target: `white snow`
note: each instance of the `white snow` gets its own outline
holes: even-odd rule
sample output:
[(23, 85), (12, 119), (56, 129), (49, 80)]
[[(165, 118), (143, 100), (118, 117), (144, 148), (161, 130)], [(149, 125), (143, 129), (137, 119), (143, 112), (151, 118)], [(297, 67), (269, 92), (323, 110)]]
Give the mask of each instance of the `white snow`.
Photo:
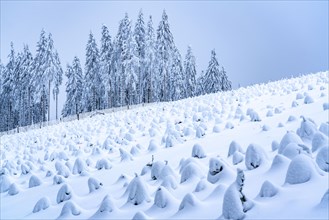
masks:
[[(0, 136), (0, 219), (54, 219), (58, 218), (75, 219), (216, 219), (221, 218), (244, 219), (325, 219), (329, 216), (328, 199), (329, 178), (328, 155), (329, 118), (327, 108), (329, 75), (327, 71), (265, 84), (260, 84), (222, 93), (211, 94), (173, 102), (147, 104), (97, 115), (90, 117), (15, 134)], [(242, 198), (235, 178), (237, 169), (244, 171), (243, 193), (247, 201), (242, 203)]]

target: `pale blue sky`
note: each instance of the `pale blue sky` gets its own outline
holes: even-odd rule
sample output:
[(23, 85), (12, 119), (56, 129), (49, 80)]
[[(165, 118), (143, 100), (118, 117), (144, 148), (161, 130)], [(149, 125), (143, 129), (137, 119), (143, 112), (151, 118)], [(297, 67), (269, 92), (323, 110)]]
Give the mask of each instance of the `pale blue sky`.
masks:
[(53, 35), (55, 46), (59, 53), (63, 67), (77, 55), (84, 64), (85, 58), (85, 47), (90, 29), (95, 35), (99, 45), (101, 26), (104, 22), (109, 27), (112, 38), (116, 35), (119, 21), (127, 11), (130, 18), (135, 22), (138, 12), (142, 7), (146, 24), (149, 15), (153, 15), (154, 28), (157, 28), (163, 9), (166, 9), (169, 19), (171, 30), (174, 36), (175, 42), (184, 58), (187, 46), (191, 45), (197, 59), (198, 71), (205, 70), (208, 64), (211, 49), (215, 48), (220, 62), (226, 68), (229, 79), (233, 82), (235, 88), (239, 83), (243, 86), (261, 82), (265, 82), (303, 73), (315, 72), (328, 69), (328, 1), (206, 1), (168, 1), (164, 2), (146, 1), (142, 2), (132, 1), (1, 1), (1, 61), (6, 64), (9, 51), (10, 41), (14, 42), (16, 51), (22, 50), (24, 43), (28, 44), (33, 54), (35, 54), (36, 46), (42, 27)]

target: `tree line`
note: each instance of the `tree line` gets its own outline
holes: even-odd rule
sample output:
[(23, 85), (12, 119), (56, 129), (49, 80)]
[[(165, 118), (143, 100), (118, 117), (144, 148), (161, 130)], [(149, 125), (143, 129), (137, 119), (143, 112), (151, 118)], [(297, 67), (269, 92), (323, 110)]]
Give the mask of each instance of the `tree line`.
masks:
[[(124, 18), (120, 21), (117, 35), (112, 39), (107, 26), (103, 25), (101, 29), (100, 47), (98, 47), (94, 35), (90, 32), (86, 48), (85, 66), (83, 71), (79, 57), (74, 56), (72, 64), (67, 64), (65, 74), (67, 78), (66, 87), (67, 98), (61, 113), (62, 117), (108, 108), (126, 106), (143, 103), (162, 102), (172, 101), (214, 92), (231, 90), (231, 83), (228, 79), (224, 67), (218, 63), (215, 50), (211, 50), (211, 57), (207, 70), (197, 78), (196, 59), (189, 45), (184, 60), (176, 46), (170, 28), (167, 15), (164, 10), (156, 32), (153, 27), (152, 16), (149, 17), (147, 24), (144, 23), (144, 17), (141, 10), (134, 26), (126, 13)], [(64, 72), (51, 35), (42, 30), (36, 48), (36, 53), (34, 57), (26, 44), (23, 51), (16, 54), (12, 42), (10, 52), (8, 56), (8, 63), (4, 66), (0, 61), (0, 132), (23, 126), (44, 122), (50, 120), (50, 101), (52, 96), (55, 101), (56, 121), (59, 117), (58, 106), (59, 87), (62, 83)]]

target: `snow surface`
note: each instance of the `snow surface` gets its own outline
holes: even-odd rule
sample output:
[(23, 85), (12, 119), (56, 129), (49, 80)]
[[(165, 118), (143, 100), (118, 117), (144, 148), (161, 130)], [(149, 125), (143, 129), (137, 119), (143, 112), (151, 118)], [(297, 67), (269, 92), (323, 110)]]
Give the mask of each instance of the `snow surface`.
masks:
[[(218, 219), (227, 216), (250, 219), (327, 219), (329, 215), (328, 207), (329, 189), (328, 146), (329, 114), (327, 106), (329, 77), (328, 71), (264, 84), (260, 84), (223, 93), (218, 93), (167, 103), (155, 103), (132, 109), (115, 112), (60, 124), (12, 135), (1, 136), (0, 163), (0, 219), (170, 219)], [(233, 186), (235, 182), (238, 168), (244, 171), (245, 179), (242, 190), (250, 205), (247, 211), (242, 209), (239, 193)], [(238, 207), (239, 214), (233, 212)]]

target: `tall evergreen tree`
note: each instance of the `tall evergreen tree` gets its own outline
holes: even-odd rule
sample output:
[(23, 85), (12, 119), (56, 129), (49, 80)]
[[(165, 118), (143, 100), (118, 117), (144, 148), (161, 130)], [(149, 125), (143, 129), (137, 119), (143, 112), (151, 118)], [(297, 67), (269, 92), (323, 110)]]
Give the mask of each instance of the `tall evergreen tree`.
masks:
[(184, 98), (186, 89), (186, 87), (185, 89), (186, 83), (183, 82), (183, 70), (182, 59), (180, 54), (177, 48), (175, 48), (172, 55), (172, 66), (171, 70), (169, 74), (169, 83), (167, 87), (169, 89), (170, 93), (170, 97), (169, 101), (174, 100), (178, 100)]
[(154, 101), (157, 100), (157, 95), (156, 91), (157, 85), (157, 81), (154, 73), (156, 68), (155, 63), (155, 36), (153, 27), (152, 16), (150, 16), (147, 25), (147, 27), (145, 39), (145, 67), (144, 82), (143, 84), (145, 101), (149, 103)]
[(100, 82), (99, 65), (99, 53), (95, 39), (92, 33), (90, 31), (89, 37), (86, 48), (86, 53), (85, 72), (84, 83), (85, 81), (84, 88), (84, 100), (85, 102), (84, 107), (86, 111), (93, 111), (100, 108), (101, 101), (100, 96), (101, 89), (102, 87), (102, 83)]
[(139, 61), (138, 78), (137, 92), (138, 96), (138, 103), (145, 103), (146, 101), (146, 95), (143, 88), (146, 86), (145, 83), (145, 53), (146, 47), (145, 30), (145, 26), (144, 21), (143, 14), (142, 10), (140, 10), (138, 16), (135, 26), (134, 33), (135, 40), (137, 45), (137, 53)]
[(165, 11), (163, 11), (162, 18), (159, 24), (157, 31), (156, 51), (157, 73), (157, 80), (159, 83), (158, 91), (160, 101), (169, 101), (169, 95), (168, 82), (171, 66), (171, 58), (174, 47), (173, 36), (170, 30), (168, 21), (168, 17)]
[(83, 109), (82, 108), (82, 95), (83, 81), (82, 70), (79, 58), (78, 57), (74, 57), (74, 59), (72, 63), (72, 66), (68, 65), (65, 74), (66, 75), (68, 80), (66, 84), (66, 86), (67, 98), (62, 111), (62, 115), (65, 117), (71, 115), (76, 114), (79, 120), (79, 113), (81, 113)]
[(186, 92), (185, 97), (192, 97), (196, 95), (196, 60), (192, 52), (192, 48), (189, 46), (188, 45), (187, 53), (185, 57), (184, 66), (184, 70), (185, 72), (184, 77), (185, 75)]
[(196, 88), (196, 95), (203, 95), (205, 94), (204, 75), (204, 71), (202, 71), (200, 76), (197, 78), (196, 83), (197, 81)]
[(104, 108), (107, 108), (112, 107), (113, 100), (112, 99), (114, 95), (114, 78), (112, 72), (112, 67), (111, 69), (112, 61), (113, 47), (110, 34), (108, 29), (106, 25), (103, 24), (102, 29), (101, 45), (100, 52), (100, 64), (101, 78), (103, 82), (105, 91), (105, 95), (104, 100), (105, 105)]
[(217, 59), (215, 50), (212, 50), (211, 53), (211, 59), (209, 62), (209, 64), (203, 80), (204, 88), (205, 93), (214, 93), (220, 91), (222, 91), (222, 73)]
[(225, 71), (224, 67), (222, 67), (221, 72), (222, 78), (221, 82), (222, 86), (222, 91), (227, 91), (232, 89), (232, 86), (231, 81), (229, 81)]

